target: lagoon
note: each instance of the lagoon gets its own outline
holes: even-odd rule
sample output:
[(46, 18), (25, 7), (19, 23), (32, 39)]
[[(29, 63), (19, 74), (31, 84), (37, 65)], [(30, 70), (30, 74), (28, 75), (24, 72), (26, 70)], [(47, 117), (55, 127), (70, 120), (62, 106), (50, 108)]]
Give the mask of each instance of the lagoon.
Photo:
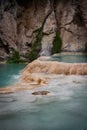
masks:
[[(81, 76), (71, 75), (67, 76), (62, 74), (60, 75), (50, 74), (51, 81), (47, 82), (49, 83), (44, 86), (42, 86), (32, 89), (34, 90), (28, 90), (15, 93), (7, 94), (0, 94), (0, 130), (87, 130), (87, 76)], [(22, 70), (25, 66), (24, 64), (7, 64), (3, 65), (4, 64), (0, 65), (0, 87), (4, 87), (8, 85), (10, 85), (19, 81), (21, 72)], [(36, 95), (32, 95), (32, 92), (37, 91), (42, 91), (44, 90), (49, 91), (53, 94), (45, 96), (40, 95), (34, 96)], [(61, 60), (64, 61), (65, 58)], [(54, 56), (54, 60), (56, 60), (55, 58)]]

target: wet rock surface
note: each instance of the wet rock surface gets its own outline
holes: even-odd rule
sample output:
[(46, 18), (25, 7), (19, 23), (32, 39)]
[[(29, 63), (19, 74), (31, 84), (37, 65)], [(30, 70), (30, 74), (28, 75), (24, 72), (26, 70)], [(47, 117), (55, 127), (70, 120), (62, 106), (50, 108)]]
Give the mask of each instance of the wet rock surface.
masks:
[[(66, 63), (54, 61), (41, 61), (38, 59), (34, 61), (26, 66), (25, 69), (24, 69), (22, 74), (23, 78), (26, 77), (28, 79), (27, 77), (31, 77), (30, 74), (36, 73), (40, 74), (38, 73), (53, 74), (58, 74), (73, 75), (87, 75), (87, 63)], [(40, 77), (39, 75), (32, 75), (33, 79), (34, 77), (37, 82), (39, 80), (36, 80), (40, 78)]]
[(36, 91), (38, 92), (33, 92), (32, 95), (47, 95), (51, 92), (47, 91)]

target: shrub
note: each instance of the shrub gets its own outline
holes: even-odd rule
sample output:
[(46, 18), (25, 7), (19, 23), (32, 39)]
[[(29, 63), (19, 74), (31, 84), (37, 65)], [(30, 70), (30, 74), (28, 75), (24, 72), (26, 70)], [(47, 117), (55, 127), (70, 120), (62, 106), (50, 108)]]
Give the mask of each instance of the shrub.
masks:
[(61, 51), (62, 44), (62, 40), (61, 40), (59, 32), (56, 32), (56, 35), (53, 42), (52, 54), (56, 53), (60, 53)]
[(38, 58), (38, 56), (37, 52), (35, 52), (34, 50), (30, 52), (32, 53), (29, 54), (29, 60), (32, 61)]
[(12, 58), (11, 56), (7, 61), (7, 63), (24, 63), (25, 61), (21, 59), (18, 51), (14, 51), (13, 56), (12, 54)]
[(36, 39), (34, 42), (33, 44), (32, 42), (32, 49), (30, 53), (29, 54), (29, 60), (32, 61), (36, 59), (37, 58), (38, 58), (41, 47), (41, 42), (43, 35), (42, 28), (43, 30), (42, 26), (41, 28), (37, 30)]

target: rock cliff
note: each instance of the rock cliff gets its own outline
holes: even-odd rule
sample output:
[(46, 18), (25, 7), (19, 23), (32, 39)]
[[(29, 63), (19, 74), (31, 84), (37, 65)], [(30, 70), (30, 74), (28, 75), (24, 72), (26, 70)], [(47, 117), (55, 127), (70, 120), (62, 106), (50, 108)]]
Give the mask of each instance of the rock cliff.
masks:
[(13, 56), (12, 55), (15, 50), (19, 52), (20, 55), (23, 59), (32, 60), (40, 55), (42, 56), (45, 55), (50, 55), (52, 51), (54, 41), (56, 36), (57, 31), (62, 42), (62, 46), (61, 51), (66, 51), (83, 52), (87, 51), (87, 1), (85, 0), (56, 0), (6, 0), (0, 0), (0, 61), (6, 60), (9, 56)]

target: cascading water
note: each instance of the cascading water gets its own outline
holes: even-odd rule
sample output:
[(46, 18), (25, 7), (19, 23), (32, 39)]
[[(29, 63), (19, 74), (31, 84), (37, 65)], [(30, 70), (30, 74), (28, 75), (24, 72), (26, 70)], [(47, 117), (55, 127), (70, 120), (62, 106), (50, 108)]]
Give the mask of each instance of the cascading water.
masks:
[(40, 53), (40, 56), (50, 56), (51, 54), (51, 48), (52, 48), (50, 44), (44, 44), (46, 45), (42, 44), (42, 49)]

